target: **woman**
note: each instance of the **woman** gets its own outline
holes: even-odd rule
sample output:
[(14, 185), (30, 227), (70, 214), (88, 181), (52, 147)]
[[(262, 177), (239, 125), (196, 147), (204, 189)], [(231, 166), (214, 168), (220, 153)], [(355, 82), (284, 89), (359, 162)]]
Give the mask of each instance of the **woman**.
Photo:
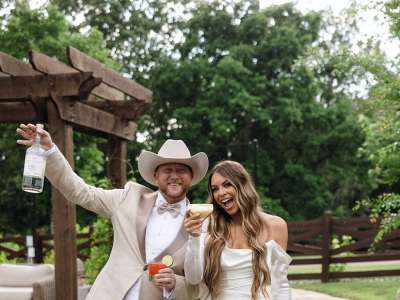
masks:
[[(209, 202), (215, 206), (208, 225), (201, 219), (199, 214), (192, 214), (188, 210), (185, 220), (185, 227), (190, 236), (185, 259), (185, 276), (190, 284), (200, 284), (200, 300), (206, 300), (265, 300), (287, 300), (291, 298), (287, 276), (287, 272), (291, 259), (286, 253), (288, 235), (286, 222), (278, 217), (264, 213), (260, 205), (260, 201), (249, 174), (240, 163), (232, 161), (222, 161), (212, 169), (208, 180)], [(207, 227), (207, 233), (202, 233), (201, 226)]]

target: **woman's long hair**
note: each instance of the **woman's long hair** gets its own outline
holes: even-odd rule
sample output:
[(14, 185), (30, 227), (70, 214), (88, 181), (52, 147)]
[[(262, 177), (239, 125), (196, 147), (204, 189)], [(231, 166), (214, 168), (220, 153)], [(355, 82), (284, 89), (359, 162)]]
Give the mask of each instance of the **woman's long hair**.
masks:
[(211, 180), (213, 175), (217, 173), (226, 178), (236, 188), (236, 199), (242, 218), (242, 226), (247, 239), (248, 244), (252, 251), (252, 258), (253, 280), (251, 292), (252, 296), (251, 299), (256, 300), (260, 289), (265, 297), (268, 298), (267, 286), (270, 284), (270, 276), (266, 261), (267, 250), (265, 245), (257, 239), (262, 235), (263, 228), (263, 224), (260, 213), (261, 209), (259, 197), (255, 189), (250, 176), (243, 166), (240, 163), (226, 160), (215, 165), (210, 174), (208, 180), (208, 187), (209, 197), (208, 202), (214, 204), (214, 210), (211, 216), (208, 231), (209, 236), (206, 242), (205, 249), (205, 260), (204, 281), (210, 292), (212, 299), (217, 299), (221, 288), (221, 254), (226, 244), (227, 237), (230, 235), (229, 228), (233, 218), (221, 208), (214, 199), (211, 187)]

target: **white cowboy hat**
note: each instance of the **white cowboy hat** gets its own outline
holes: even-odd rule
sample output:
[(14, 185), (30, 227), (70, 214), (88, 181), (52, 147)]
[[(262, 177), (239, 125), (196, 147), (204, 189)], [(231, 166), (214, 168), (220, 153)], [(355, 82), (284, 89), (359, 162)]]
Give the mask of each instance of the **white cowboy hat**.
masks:
[(190, 151), (182, 140), (176, 140), (168, 139), (161, 147), (158, 154), (149, 151), (143, 150), (138, 159), (138, 170), (144, 180), (155, 186), (157, 185), (154, 179), (155, 171), (158, 166), (169, 163), (177, 163), (186, 165), (190, 167), (193, 173), (193, 177), (191, 185), (195, 185), (205, 176), (208, 169), (208, 157), (204, 152), (200, 152), (191, 157)]

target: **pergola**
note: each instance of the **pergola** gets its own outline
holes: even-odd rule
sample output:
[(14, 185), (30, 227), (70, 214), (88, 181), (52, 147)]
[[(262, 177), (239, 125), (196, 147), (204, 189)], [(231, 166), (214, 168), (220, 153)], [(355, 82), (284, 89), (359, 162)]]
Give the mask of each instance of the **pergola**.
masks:
[[(107, 173), (114, 187), (122, 187), (126, 181), (126, 167), (127, 141), (133, 141), (136, 128), (136, 122), (145, 109), (151, 104), (152, 92), (134, 81), (124, 77), (73, 47), (67, 47), (67, 56), (71, 65), (65, 64), (44, 54), (32, 51), (29, 52), (29, 64), (0, 52), (0, 122), (5, 123), (47, 123), (52, 138), (72, 166), (74, 165), (73, 150), (73, 130), (107, 138), (108, 142), (107, 152), (108, 160)], [(76, 220), (75, 205), (68, 201), (52, 186), (52, 215), (54, 229), (56, 300), (77, 300), (76, 260), (77, 255), (75, 226)]]

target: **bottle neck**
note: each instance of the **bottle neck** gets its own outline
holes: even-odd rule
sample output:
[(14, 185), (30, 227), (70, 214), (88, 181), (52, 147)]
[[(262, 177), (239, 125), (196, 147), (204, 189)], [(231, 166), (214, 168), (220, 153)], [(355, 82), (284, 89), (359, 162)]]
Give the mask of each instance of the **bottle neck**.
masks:
[(36, 145), (40, 145), (40, 135), (38, 134), (37, 133), (34, 140), (34, 144)]

